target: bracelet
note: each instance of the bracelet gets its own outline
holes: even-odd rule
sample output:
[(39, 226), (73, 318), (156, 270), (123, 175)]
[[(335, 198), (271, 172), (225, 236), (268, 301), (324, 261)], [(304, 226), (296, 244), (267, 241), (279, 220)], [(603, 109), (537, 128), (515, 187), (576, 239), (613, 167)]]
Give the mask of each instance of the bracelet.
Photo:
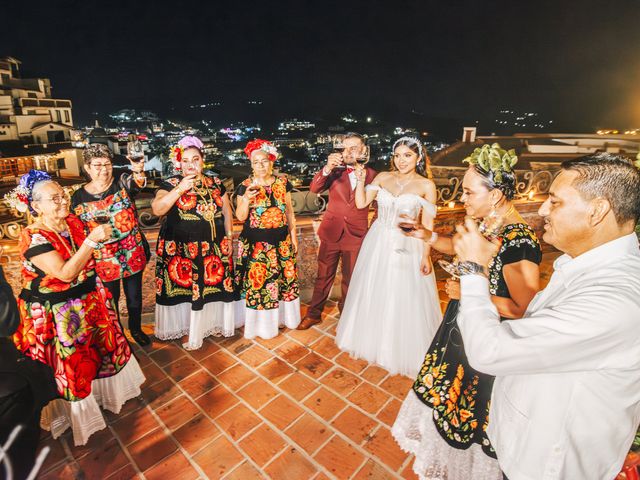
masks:
[(433, 231), (431, 231), (431, 235), (428, 241), (427, 240), (427, 244), (431, 246), (432, 245), (438, 240), (439, 236), (437, 232)]
[(94, 241), (87, 237), (86, 237), (83, 242), (85, 244), (89, 247), (93, 249), (97, 249), (101, 248), (101, 244), (98, 243)]
[(476, 274), (481, 275), (486, 277), (485, 268), (481, 265), (477, 263), (470, 261), (466, 261), (458, 263), (458, 271), (460, 276), (472, 274)]

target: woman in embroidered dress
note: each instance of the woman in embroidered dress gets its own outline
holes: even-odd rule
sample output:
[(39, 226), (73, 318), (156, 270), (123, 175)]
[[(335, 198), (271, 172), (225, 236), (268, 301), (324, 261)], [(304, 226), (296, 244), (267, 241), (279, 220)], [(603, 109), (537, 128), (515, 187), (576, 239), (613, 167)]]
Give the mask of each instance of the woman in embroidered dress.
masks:
[(111, 295), (95, 272), (94, 249), (102, 247), (99, 243), (111, 237), (112, 229), (110, 225), (101, 225), (93, 229), (87, 237), (82, 220), (69, 212), (69, 200), (61, 187), (44, 172), (33, 171), (22, 177), (16, 196), (36, 215), (35, 222), (23, 230), (20, 241), (24, 284), (18, 300), (21, 323), (14, 337), (14, 343), (25, 355), (49, 365), (53, 369), (60, 399), (50, 402), (43, 411), (41, 423), (56, 438), (71, 426), (75, 445), (84, 445), (91, 434), (106, 427), (99, 405), (117, 414), (127, 400), (140, 395), (140, 386), (145, 379), (118, 322)]
[(253, 177), (245, 180), (238, 186), (236, 216), (244, 225), (239, 241), (237, 273), (237, 282), (245, 301), (244, 316), (245, 327), (244, 334), (246, 338), (260, 337), (267, 339), (277, 336), (279, 327), (296, 328), (300, 322), (300, 308), (297, 267), (296, 263), (297, 241), (294, 216), (290, 192), (292, 187), (285, 176), (273, 176), (273, 163), (277, 157), (277, 151), (270, 142), (258, 139), (248, 143), (244, 150), (251, 162)]
[[(460, 295), (459, 282), (451, 279), (446, 282), (446, 291), (450, 298), (442, 323), (427, 352), (412, 389), (407, 395), (392, 429), (392, 433), (402, 449), (415, 455), (413, 470), (423, 480), (501, 480), (502, 475), (495, 456), (485, 432), (487, 424), (493, 377), (479, 372), (470, 367), (465, 354), (463, 342), (456, 321)], [(512, 202), (515, 192), (516, 178), (512, 168), (517, 160), (513, 152), (506, 152), (496, 144), (485, 146), (466, 159), (471, 165), (463, 179), (463, 200), (467, 214), (477, 219), (502, 219), (498, 234), (501, 247), (489, 270), (490, 286), (493, 302), (503, 318), (520, 318), (539, 288), (540, 245), (534, 233), (517, 212)], [(425, 240), (437, 250), (450, 255), (454, 254), (451, 237), (439, 236), (415, 222), (405, 221), (402, 226), (413, 229), (408, 235)]]
[(133, 198), (146, 184), (146, 178), (143, 171), (144, 163), (131, 161), (132, 174), (123, 174), (115, 181), (113, 174), (113, 154), (106, 145), (94, 144), (89, 146), (83, 151), (84, 169), (92, 180), (74, 192), (71, 199), (72, 209), (90, 231), (106, 220), (112, 227), (113, 237), (94, 253), (96, 264), (96, 272), (112, 295), (119, 313), (120, 284), (122, 283), (127, 305), (129, 330), (132, 336), (139, 345), (145, 346), (150, 343), (149, 337), (141, 330), (142, 300), (142, 276), (149, 257), (149, 246), (139, 226), (135, 204)]
[(182, 345), (189, 350), (200, 349), (204, 338), (211, 335), (233, 336), (235, 328), (234, 302), (239, 298), (234, 284), (232, 248), (232, 213), (228, 194), (220, 179), (203, 173), (204, 163), (203, 144), (197, 137), (188, 136), (183, 138), (173, 150), (175, 164), (180, 173), (162, 182), (152, 204), (152, 211), (156, 215), (165, 217), (157, 240), (155, 336), (162, 340), (176, 339), (188, 334), (188, 342)]
[(355, 195), (356, 206), (362, 209), (377, 199), (379, 216), (372, 225), (363, 242), (351, 280), (349, 290), (337, 329), (336, 344), (350, 354), (381, 366), (393, 374), (414, 376), (442, 318), (436, 284), (430, 259), (430, 247), (418, 240), (405, 237), (398, 226), (399, 216), (403, 212), (421, 220), (427, 227), (432, 228), (436, 210), (436, 191), (434, 183), (418, 171), (425, 172), (426, 156), (421, 143), (416, 138), (402, 137), (393, 144), (392, 171), (380, 173), (365, 190), (364, 184), (365, 174), (364, 169), (355, 170), (357, 181)]

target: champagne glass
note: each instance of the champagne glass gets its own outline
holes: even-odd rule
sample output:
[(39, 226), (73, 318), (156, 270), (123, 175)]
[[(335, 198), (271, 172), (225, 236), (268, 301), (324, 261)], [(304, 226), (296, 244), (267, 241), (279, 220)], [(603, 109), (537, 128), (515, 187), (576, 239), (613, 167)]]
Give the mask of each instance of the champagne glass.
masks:
[[(345, 135), (341, 134), (338, 134), (333, 136), (333, 148), (332, 153), (338, 153), (342, 155), (344, 151), (345, 147), (344, 143)], [(345, 166), (343, 162), (342, 164), (335, 167), (336, 168), (346, 168), (346, 164)]]

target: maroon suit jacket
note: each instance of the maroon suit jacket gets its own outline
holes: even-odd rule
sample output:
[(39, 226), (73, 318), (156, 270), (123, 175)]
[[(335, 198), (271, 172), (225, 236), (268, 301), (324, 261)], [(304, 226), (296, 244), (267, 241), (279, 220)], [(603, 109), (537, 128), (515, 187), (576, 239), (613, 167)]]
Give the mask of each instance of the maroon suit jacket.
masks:
[[(322, 168), (314, 177), (310, 185), (310, 190), (314, 193), (318, 194), (328, 189), (329, 193), (328, 205), (320, 226), (318, 230), (318, 235), (321, 241), (339, 243), (346, 247), (357, 247), (361, 244), (368, 229), (368, 207), (359, 210), (355, 204), (355, 190), (351, 186), (346, 169), (334, 169), (328, 176), (324, 176)], [(369, 167), (365, 167), (367, 171), (365, 185), (370, 184), (378, 172)]]

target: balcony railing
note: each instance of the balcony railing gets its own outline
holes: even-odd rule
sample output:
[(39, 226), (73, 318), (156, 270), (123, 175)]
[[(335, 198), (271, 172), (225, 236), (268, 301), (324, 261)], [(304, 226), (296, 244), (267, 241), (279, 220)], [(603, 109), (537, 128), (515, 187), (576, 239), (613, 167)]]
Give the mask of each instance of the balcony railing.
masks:
[[(520, 174), (520, 179), (517, 184), (517, 199), (532, 199), (538, 196), (545, 196), (548, 192), (551, 184), (557, 173), (549, 171), (527, 171)], [(292, 189), (292, 202), (296, 216), (314, 216), (325, 212), (328, 200), (327, 193), (317, 194), (310, 191), (308, 187), (301, 187)], [(462, 177), (452, 177), (446, 185), (437, 186), (437, 202), (439, 206), (446, 206), (452, 202), (459, 202), (462, 192)], [(142, 228), (147, 230), (157, 228), (160, 223), (160, 218), (154, 215), (151, 211), (150, 205), (151, 199), (147, 197), (136, 200), (139, 214), (139, 220)], [(0, 239), (15, 239), (19, 237), (22, 226), (26, 224), (26, 217), (7, 220), (0, 224)], [(235, 209), (235, 192), (231, 196), (232, 209)]]

